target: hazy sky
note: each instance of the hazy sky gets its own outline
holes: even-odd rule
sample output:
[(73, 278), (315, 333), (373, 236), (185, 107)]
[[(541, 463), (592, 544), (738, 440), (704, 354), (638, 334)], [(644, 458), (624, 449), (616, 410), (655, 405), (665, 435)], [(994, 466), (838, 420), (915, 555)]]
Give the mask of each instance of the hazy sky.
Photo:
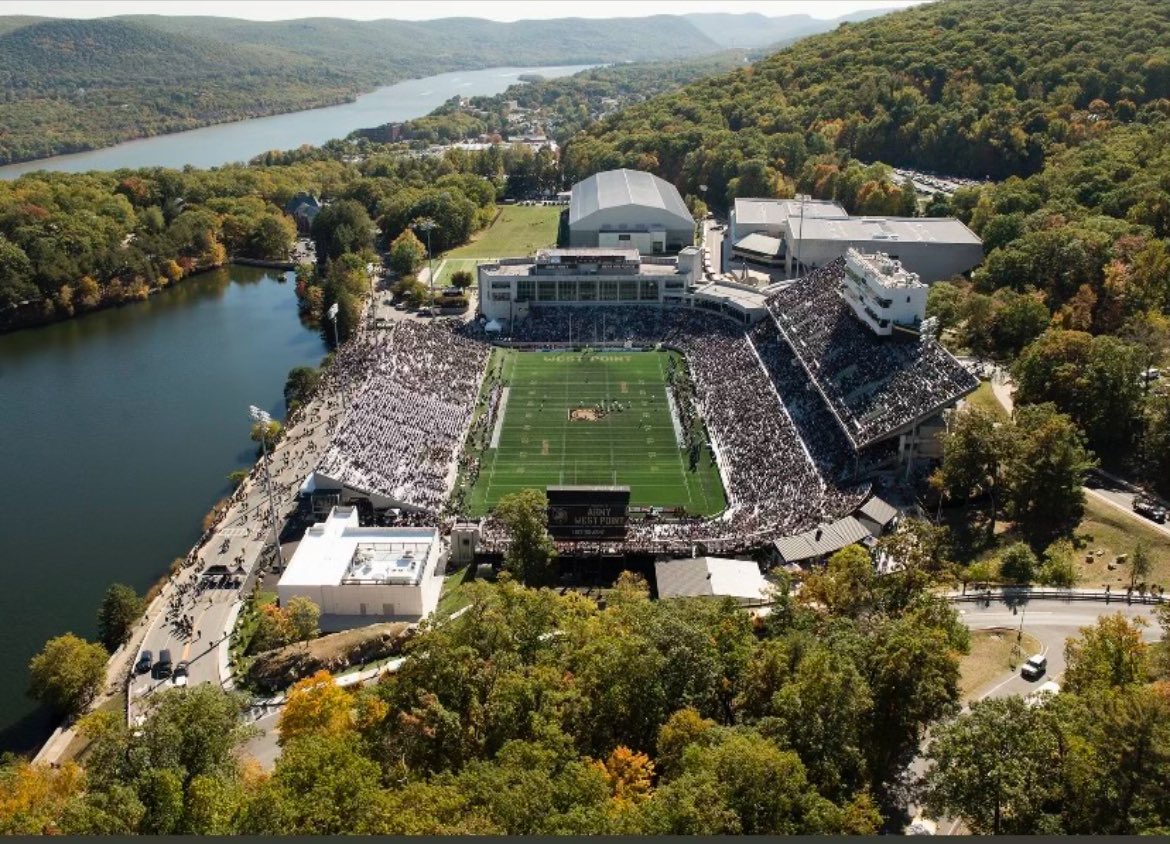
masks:
[(243, 18), (257, 20), (278, 20), (309, 17), (334, 17), (364, 20), (387, 18), (406, 20), (422, 20), (446, 17), (478, 17), (501, 21), (571, 17), (622, 17), (699, 12), (759, 13), (771, 16), (802, 13), (821, 18), (832, 18), (859, 10), (908, 6), (924, 0), (553, 0), (371, 0), (200, 0), (3, 0), (0, 4), (0, 14), (18, 14), (68, 18), (91, 18), (127, 14), (197, 15)]

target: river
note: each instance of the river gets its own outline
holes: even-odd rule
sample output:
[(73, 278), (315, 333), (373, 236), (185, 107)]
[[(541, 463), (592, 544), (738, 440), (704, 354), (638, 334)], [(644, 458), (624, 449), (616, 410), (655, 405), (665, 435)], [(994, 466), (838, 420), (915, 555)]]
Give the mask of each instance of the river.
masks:
[(594, 65), (524, 68), (508, 67), (455, 72), (401, 82), (358, 97), (352, 103), (215, 125), (193, 130), (141, 139), (87, 152), (59, 156), (0, 167), (0, 178), (13, 179), (26, 172), (44, 169), (71, 172), (154, 166), (180, 168), (186, 165), (209, 167), (246, 160), (267, 151), (293, 149), (305, 144), (318, 145), (335, 138), (342, 138), (354, 130), (421, 117), (456, 95), (472, 96), (500, 94), (523, 74), (537, 74), (550, 78), (571, 75)]

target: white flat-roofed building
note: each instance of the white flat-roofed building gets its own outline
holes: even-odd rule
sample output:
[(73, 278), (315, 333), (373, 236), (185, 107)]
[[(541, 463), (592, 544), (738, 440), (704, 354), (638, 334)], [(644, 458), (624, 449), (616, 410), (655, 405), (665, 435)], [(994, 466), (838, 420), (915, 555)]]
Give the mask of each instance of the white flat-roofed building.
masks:
[(326, 520), (309, 527), (277, 584), (278, 597), (283, 607), (294, 597), (307, 597), (321, 608), (323, 629), (338, 629), (389, 620), (418, 620), (434, 612), (442, 587), (442, 577), (435, 574), (441, 551), (438, 531), (434, 528), (360, 527), (357, 507), (334, 507)]
[(906, 269), (918, 275), (921, 281), (929, 283), (967, 272), (983, 260), (982, 240), (957, 218), (852, 217), (847, 219), (807, 218), (796, 231), (790, 228), (785, 237), (792, 274), (802, 275), (805, 271), (822, 266), (844, 255), (851, 248), (866, 253), (882, 252), (901, 262)]
[(847, 219), (850, 215), (841, 205), (834, 201), (798, 197), (794, 199), (753, 198), (735, 198), (729, 219), (731, 239), (734, 245), (752, 233), (759, 233), (769, 237), (783, 239), (790, 220), (797, 224), (802, 217), (807, 220), (816, 218)]
[(881, 251), (902, 262), (907, 269), (918, 274), (923, 282), (928, 283), (966, 273), (983, 260), (982, 241), (957, 218), (851, 216), (836, 201), (805, 199), (736, 198), (730, 217), (729, 237), (732, 258), (784, 268), (785, 276), (791, 278), (826, 264), (844, 255), (850, 247), (868, 253)]
[(650, 173), (626, 169), (600, 172), (572, 186), (568, 222), (570, 247), (633, 248), (646, 255), (674, 253), (694, 244), (695, 222), (675, 186)]
[(896, 260), (884, 253), (865, 254), (851, 248), (846, 252), (845, 269), (841, 284), (841, 295), (857, 316), (877, 334), (888, 336), (899, 326), (917, 332), (925, 316), (928, 288), (916, 274), (908, 271)]

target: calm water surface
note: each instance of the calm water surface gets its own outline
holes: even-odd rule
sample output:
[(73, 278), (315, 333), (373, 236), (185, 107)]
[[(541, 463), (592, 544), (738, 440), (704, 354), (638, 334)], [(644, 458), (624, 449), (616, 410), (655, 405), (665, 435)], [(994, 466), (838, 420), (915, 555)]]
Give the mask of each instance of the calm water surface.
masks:
[(0, 489), (0, 576), (0, 750), (26, 750), (45, 738), (52, 722), (25, 697), (27, 663), (47, 638), (68, 631), (91, 638), (96, 635), (95, 612), (108, 585), (119, 580), (143, 592), (199, 537), (201, 516), (229, 490), (226, 474), (253, 462), (247, 406), (257, 404), (282, 418), (284, 380), (293, 365), (317, 365), (326, 351), (318, 333), (301, 326), (293, 286), (281, 272), (233, 267), (194, 277), (143, 302), (36, 329), (0, 336), (0, 462), (6, 475)]
[(132, 141), (103, 149), (0, 167), (0, 178), (12, 179), (26, 172), (42, 169), (72, 172), (153, 166), (180, 168), (189, 164), (200, 168), (247, 160), (266, 151), (293, 149), (303, 144), (318, 145), (335, 138), (341, 138), (356, 130), (423, 116), (456, 95), (470, 96), (499, 94), (515, 82), (521, 74), (539, 74), (548, 78), (570, 75), (594, 65), (523, 68), (510, 67), (448, 73), (399, 83), (366, 94), (347, 104), (211, 126), (195, 130)]

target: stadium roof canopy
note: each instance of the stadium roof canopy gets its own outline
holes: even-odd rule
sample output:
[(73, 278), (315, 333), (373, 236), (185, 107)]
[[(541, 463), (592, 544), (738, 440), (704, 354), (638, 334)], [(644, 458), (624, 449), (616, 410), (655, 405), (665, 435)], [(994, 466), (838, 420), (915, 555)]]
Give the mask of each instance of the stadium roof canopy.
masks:
[(674, 185), (650, 173), (625, 169), (617, 169), (596, 174), (573, 185), (569, 213), (569, 225), (574, 226), (599, 211), (622, 206), (635, 206), (658, 209), (677, 216), (688, 225), (694, 224), (690, 213)]
[(655, 564), (655, 575), (659, 599), (686, 597), (730, 597), (747, 602), (757, 602), (767, 600), (768, 583), (761, 573), (758, 564), (753, 561), (711, 557), (662, 561)]
[(800, 534), (781, 538), (774, 541), (774, 546), (785, 563), (795, 563), (817, 559), (835, 552), (850, 545), (872, 539), (872, 535), (855, 516), (848, 516), (833, 523), (810, 530)]
[(769, 236), (756, 231), (744, 237), (734, 244), (735, 249), (751, 252), (757, 254), (773, 257), (779, 254), (783, 241), (779, 238)]

